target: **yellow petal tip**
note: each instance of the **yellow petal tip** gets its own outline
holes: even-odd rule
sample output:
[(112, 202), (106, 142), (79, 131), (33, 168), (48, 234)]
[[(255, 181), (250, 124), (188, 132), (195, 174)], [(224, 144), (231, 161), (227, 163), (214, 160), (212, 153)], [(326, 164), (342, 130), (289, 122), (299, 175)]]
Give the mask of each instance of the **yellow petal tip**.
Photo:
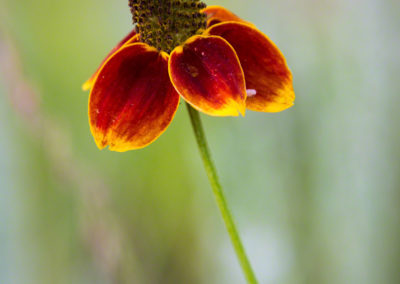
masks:
[(243, 117), (245, 117), (246, 109), (246, 105), (244, 104), (239, 104), (238, 106), (238, 110)]
[(83, 91), (87, 91), (90, 90), (93, 84), (91, 83), (93, 83), (92, 80), (88, 79), (90, 80), (88, 80), (82, 85), (82, 89)]

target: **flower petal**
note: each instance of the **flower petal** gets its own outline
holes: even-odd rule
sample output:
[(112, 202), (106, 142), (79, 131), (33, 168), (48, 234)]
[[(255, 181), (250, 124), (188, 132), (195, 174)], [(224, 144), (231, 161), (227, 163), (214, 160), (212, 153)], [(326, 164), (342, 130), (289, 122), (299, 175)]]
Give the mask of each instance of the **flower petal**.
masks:
[(213, 26), (204, 33), (219, 36), (220, 36), (228, 41), (235, 50), (238, 56), (245, 75), (247, 94), (246, 106), (249, 110), (268, 112), (276, 112), (281, 111), (292, 106), (295, 98), (292, 82), (292, 75), (281, 52), (269, 38), (254, 27), (246, 24), (234, 22), (226, 22)]
[(110, 57), (101, 69), (92, 88), (89, 99), (89, 120), (92, 134), (98, 147), (102, 149), (108, 145), (110, 150), (121, 152), (144, 147), (152, 142), (164, 132), (172, 120), (179, 104), (179, 96), (172, 85), (168, 73), (168, 54), (160, 53), (155, 49), (143, 43), (135, 43), (124, 47)]
[(209, 6), (202, 10), (202, 12), (206, 14), (207, 18), (207, 27), (211, 27), (211, 26), (222, 22), (229, 21), (241, 22), (248, 23), (239, 17), (225, 8), (221, 6), (213, 5), (215, 6)]
[(207, 114), (215, 116), (237, 116), (239, 111), (244, 116), (246, 93), (243, 73), (238, 59), (233, 49), (225, 40), (220, 37), (210, 36), (193, 36), (186, 41), (183, 45), (176, 48), (171, 54), (169, 62), (169, 72), (171, 80), (175, 88), (184, 99), (195, 108)]
[(94, 74), (82, 85), (82, 89), (85, 91), (89, 90), (92, 86), (95, 79), (100, 69), (107, 60), (112, 55), (122, 47), (126, 45), (134, 43), (139, 41), (139, 34), (136, 34), (135, 30), (133, 29), (124, 39), (115, 46), (103, 60), (98, 68)]

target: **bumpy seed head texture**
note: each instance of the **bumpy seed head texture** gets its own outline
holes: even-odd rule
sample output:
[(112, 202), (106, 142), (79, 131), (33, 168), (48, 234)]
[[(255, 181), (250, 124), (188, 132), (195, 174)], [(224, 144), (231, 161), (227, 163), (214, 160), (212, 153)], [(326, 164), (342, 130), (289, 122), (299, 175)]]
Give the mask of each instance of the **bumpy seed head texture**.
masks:
[(181, 44), (190, 37), (196, 34), (200, 34), (206, 27), (206, 15), (199, 12), (207, 6), (199, 0), (129, 0), (134, 25), (137, 27), (141, 41), (168, 53), (169, 53), (177, 46)]

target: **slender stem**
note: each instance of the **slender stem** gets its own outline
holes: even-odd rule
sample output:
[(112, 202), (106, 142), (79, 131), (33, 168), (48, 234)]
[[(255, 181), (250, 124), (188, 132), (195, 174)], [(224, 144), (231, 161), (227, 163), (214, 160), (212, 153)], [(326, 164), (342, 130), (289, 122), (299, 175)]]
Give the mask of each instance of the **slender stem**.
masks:
[(198, 111), (193, 108), (188, 104), (186, 104), (188, 109), (193, 129), (201, 155), (212, 189), (229, 235), (239, 261), (248, 283), (250, 284), (254, 284), (258, 283), (252, 268), (248, 259), (241, 241), (232, 216), (228, 207), (216, 170), (211, 158), (210, 152), (208, 148), (204, 132)]

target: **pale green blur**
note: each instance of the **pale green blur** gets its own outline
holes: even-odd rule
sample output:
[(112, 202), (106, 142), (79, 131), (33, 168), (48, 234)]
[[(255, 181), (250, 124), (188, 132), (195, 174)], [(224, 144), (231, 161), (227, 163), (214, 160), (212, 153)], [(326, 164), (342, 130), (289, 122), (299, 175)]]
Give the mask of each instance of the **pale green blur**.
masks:
[[(145, 149), (120, 154), (97, 149), (89, 130), (87, 115), (88, 93), (81, 91), (81, 84), (88, 78), (111, 48), (132, 28), (127, 0), (0, 0), (0, 283), (137, 283), (141, 284), (176, 283), (235, 284), (245, 282), (214, 201), (198, 152), (185, 108), (181, 106), (171, 126), (157, 141)], [(275, 42), (284, 54), (293, 73), (296, 96), (295, 106), (281, 113), (271, 114), (248, 112), (245, 118), (215, 118), (202, 116), (211, 149), (231, 208), (251, 261), (261, 283), (316, 283), (400, 283), (400, 115), (397, 109), (400, 103), (400, 2), (396, 0), (303, 0), (214, 0), (206, 3), (223, 5), (245, 19), (252, 22)]]

